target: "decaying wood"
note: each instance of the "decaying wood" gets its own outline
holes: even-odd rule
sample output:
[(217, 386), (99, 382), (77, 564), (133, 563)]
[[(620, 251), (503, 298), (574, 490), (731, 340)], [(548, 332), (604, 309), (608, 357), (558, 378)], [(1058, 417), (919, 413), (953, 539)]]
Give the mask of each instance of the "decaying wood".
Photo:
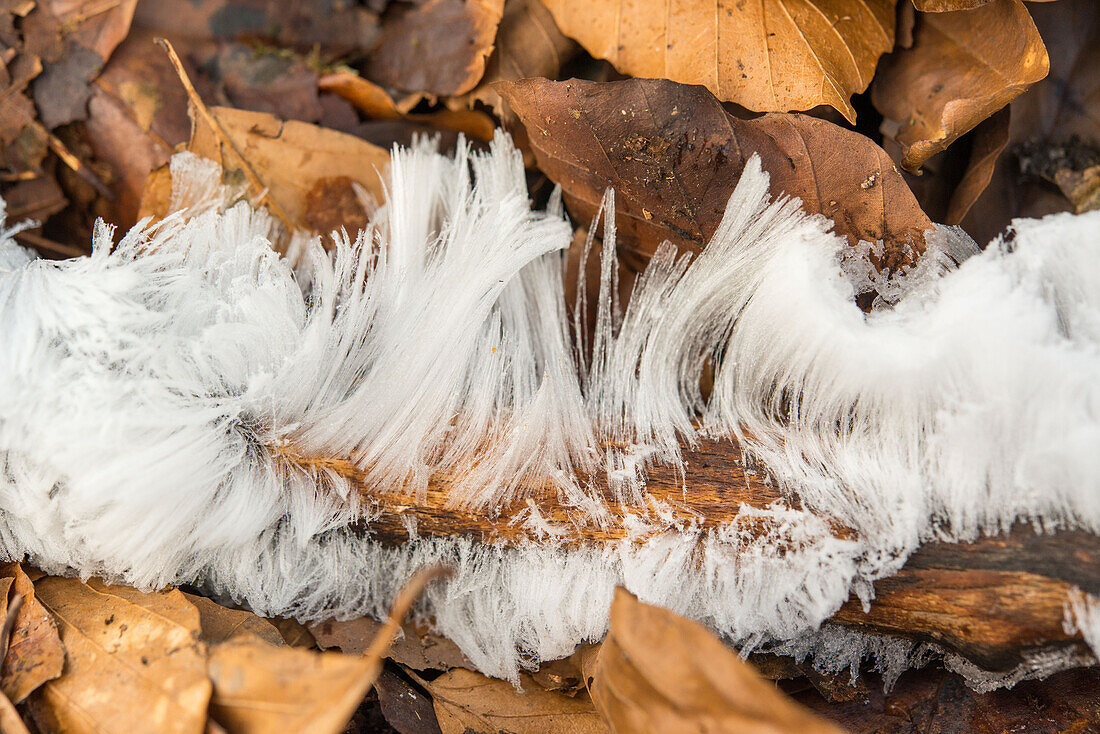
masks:
[[(866, 613), (855, 597), (839, 610), (831, 622), (853, 629), (934, 642), (990, 671), (1008, 671), (1037, 651), (1068, 647), (1083, 658), (1090, 653), (1080, 637), (1063, 630), (1066, 598), (1075, 587), (1100, 596), (1100, 537), (1079, 530), (1041, 533), (1020, 525), (1009, 533), (968, 543), (928, 543), (913, 554), (898, 574), (875, 583), (875, 599)], [(484, 511), (460, 508), (448, 499), (449, 477), (434, 476), (423, 496), (373, 490), (362, 484), (363, 497), (376, 505), (380, 514), (363, 529), (382, 543), (399, 544), (408, 540), (411, 525), (419, 536), (466, 536), (488, 543), (512, 544), (539, 539), (517, 519), (534, 504), (544, 518), (569, 530), (566, 544), (596, 544), (622, 540), (630, 535), (623, 521), (627, 513), (658, 518), (658, 511), (687, 527), (696, 523), (705, 528), (741, 522), (747, 531), (765, 532), (767, 520), (739, 516), (742, 504), (761, 509), (784, 496), (762, 468), (746, 461), (736, 444), (726, 440), (703, 440), (695, 450), (685, 450), (686, 470), (683, 476), (668, 466), (651, 467), (647, 475), (648, 507), (622, 508), (608, 498), (610, 520), (603, 524), (570, 513), (547, 491), (537, 500), (517, 502), (490, 518)], [(311, 459), (281, 449), (282, 458), (303, 466), (333, 470), (362, 483), (366, 477), (349, 462)], [(837, 526), (833, 528), (839, 537), (851, 536), (850, 529)]]

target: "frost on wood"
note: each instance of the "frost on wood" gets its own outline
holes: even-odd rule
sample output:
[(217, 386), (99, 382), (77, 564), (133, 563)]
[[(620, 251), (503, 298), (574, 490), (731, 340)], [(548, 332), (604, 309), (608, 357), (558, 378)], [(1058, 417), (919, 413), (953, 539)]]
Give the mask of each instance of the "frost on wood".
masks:
[[(267, 246), (273, 222), (216, 185), (218, 173), (191, 156), (173, 161), (177, 203), (193, 209), (127, 233), (113, 249), (110, 228), (99, 227), (92, 256), (63, 262), (33, 261), (5, 234), (0, 243), (0, 553), (59, 573), (68, 569), (147, 586), (203, 582), (265, 613), (312, 618), (383, 613), (410, 571), (431, 560), (456, 566), (455, 577), (429, 591), (419, 611), (487, 673), (515, 679), (519, 666), (567, 655), (579, 641), (601, 639), (614, 586), (698, 620), (746, 647), (805, 640), (849, 597), (892, 572), (926, 539), (966, 539), (1007, 529), (1016, 521), (1100, 532), (1100, 269), (1096, 255), (1100, 214), (1017, 221), (1010, 235), (981, 252), (959, 232), (940, 229), (921, 265), (889, 284), (841, 260), (847, 244), (789, 200), (770, 201), (758, 160), (748, 164), (711, 243), (694, 262), (667, 246), (658, 251), (625, 309), (617, 307), (615, 257), (603, 260), (594, 341), (575, 349), (560, 270), (572, 233), (557, 202), (546, 212), (531, 211), (518, 152), (500, 135), (488, 153), (443, 157), (426, 145), (394, 152), (386, 202), (369, 229), (325, 254), (318, 241), (298, 241), (283, 260)], [(567, 546), (571, 525), (551, 523), (533, 502), (518, 522), (545, 539), (504, 547), (461, 538), (419, 538), (388, 548), (364, 532), (378, 512), (372, 491), (422, 496), (435, 475), (450, 477), (448, 502), (492, 517), (511, 503), (549, 496), (578, 524), (607, 523), (617, 507), (634, 535), (597, 546)], [(791, 501), (757, 509), (743, 505), (734, 521), (714, 527), (678, 521), (646, 497), (646, 471), (660, 463), (684, 471), (682, 448), (713, 438), (735, 439), (765, 467)], [(876, 289), (879, 307), (864, 315), (852, 295)], [(699, 385), (708, 361), (714, 363), (714, 389), (705, 396)], [(613, 252), (614, 229), (607, 223), (604, 252)]]

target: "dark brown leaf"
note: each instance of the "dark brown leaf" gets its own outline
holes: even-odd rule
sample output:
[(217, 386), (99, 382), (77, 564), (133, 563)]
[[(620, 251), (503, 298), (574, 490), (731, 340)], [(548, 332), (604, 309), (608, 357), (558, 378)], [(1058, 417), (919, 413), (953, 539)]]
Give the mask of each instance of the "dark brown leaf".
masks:
[(704, 627), (658, 607), (645, 605), (620, 587), (615, 593), (608, 636), (586, 669), (593, 700), (615, 734), (698, 732), (750, 732), (839, 734), (839, 729), (785, 696), (774, 684), (764, 679)]
[(899, 51), (884, 59), (871, 91), (874, 104), (886, 119), (882, 129), (902, 146), (902, 166), (915, 172), (926, 161), (1047, 75), (1050, 63), (1042, 39), (1021, 0), (996, 0), (975, 9), (924, 15), (919, 20), (912, 48)]
[(610, 61), (619, 71), (637, 77), (664, 78), (683, 83), (704, 85), (719, 98), (759, 112), (783, 112), (831, 105), (853, 123), (856, 115), (849, 101), (853, 93), (863, 91), (870, 82), (879, 57), (894, 48), (895, 0), (759, 0), (747, 2), (669, 4), (663, 0), (596, 2), (589, 0), (544, 0), (564, 33), (580, 42), (592, 55)]
[(470, 91), (483, 76), (503, 12), (504, 0), (428, 0), (386, 23), (369, 63), (369, 76), (379, 84), (411, 92), (422, 92), (434, 95), (459, 95)]
[(281, 47), (293, 47), (302, 51), (309, 51), (318, 46), (331, 56), (359, 52), (372, 47), (378, 37), (378, 18), (360, 3), (350, 3), (343, 0), (188, 0), (182, 3), (177, 0), (141, 0), (135, 16), (134, 24), (176, 40), (189, 39), (262, 39)]
[(631, 80), (607, 83), (531, 79), (501, 86), (501, 91), (525, 125), (541, 169), (562, 188), (571, 212), (583, 226), (591, 222), (607, 186), (616, 189), (617, 220), (625, 242), (650, 255), (665, 238), (682, 247), (699, 250), (715, 231), (747, 159), (755, 152), (770, 175), (772, 195), (799, 196), (806, 211), (823, 214), (834, 221), (836, 231), (852, 240), (885, 241), (884, 266), (895, 269), (923, 249), (923, 231), (932, 225), (885, 152), (865, 137), (820, 119), (800, 115), (772, 114), (753, 120), (734, 119), (706, 89), (659, 80)]
[(126, 38), (139, 0), (112, 0), (108, 2), (101, 0), (46, 0), (46, 4), (65, 30), (67, 39), (93, 52), (103, 61), (108, 60), (115, 48)]
[(988, 185), (992, 177), (996, 163), (1008, 142), (1010, 122), (1010, 108), (1006, 107), (978, 125), (972, 133), (972, 142), (968, 165), (961, 180), (952, 193), (943, 223), (951, 225), (960, 225), (966, 215)]
[(401, 734), (440, 734), (440, 728), (437, 721), (431, 698), (420, 689), (408, 682), (396, 672), (397, 668), (393, 663), (388, 663), (375, 682), (375, 690), (378, 696), (380, 708), (388, 724)]
[(547, 7), (538, 0), (509, 0), (505, 5), (492, 55), (488, 59), (484, 76), (475, 88), (466, 94), (447, 101), (450, 106), (472, 106), (478, 102), (484, 103), (506, 117), (508, 112), (493, 84), (499, 81), (517, 81), (524, 78), (540, 77), (555, 78), (563, 64), (576, 53), (577, 45), (560, 31)]
[(1028, 8), (1041, 35), (1047, 42), (1051, 68), (1049, 76), (1011, 103), (1012, 115), (1007, 151), (999, 159), (990, 185), (970, 211), (962, 224), (980, 242), (985, 242), (1000, 232), (1016, 217), (1036, 217), (1073, 208), (1071, 202), (1055, 187), (1040, 177), (1024, 174), (1028, 155), (1044, 149), (1049, 153), (1068, 148), (1074, 135), (1084, 145), (1100, 151), (1100, 5), (1092, 0), (1063, 0), (1053, 3), (1030, 3)]

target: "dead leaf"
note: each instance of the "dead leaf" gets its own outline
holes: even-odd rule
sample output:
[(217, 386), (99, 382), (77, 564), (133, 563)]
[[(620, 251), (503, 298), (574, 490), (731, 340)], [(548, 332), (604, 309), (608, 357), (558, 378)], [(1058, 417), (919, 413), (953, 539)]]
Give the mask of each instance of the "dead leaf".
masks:
[(214, 688), (211, 703), (211, 715), (229, 734), (339, 734), (371, 686), (378, 671), (372, 671), (374, 663), (367, 658), (336, 653), (314, 652), (299, 647), (277, 646), (254, 637), (242, 636), (212, 647), (209, 655), (208, 672)]
[[(317, 203), (310, 195), (322, 180), (343, 177), (359, 184), (381, 202), (384, 198), (381, 176), (389, 162), (388, 152), (356, 137), (297, 121), (281, 121), (269, 114), (217, 107), (209, 110), (227, 137), (228, 144), (209, 125), (196, 124), (188, 149), (197, 154), (218, 162), (227, 173), (250, 166), (266, 194), (265, 201), (276, 205), (296, 228), (310, 229), (309, 209)], [(360, 202), (345, 200), (346, 208), (339, 211), (331, 221), (356, 221), (364, 215)]]
[(963, 176), (951, 196), (943, 223), (950, 225), (959, 225), (966, 215), (988, 185), (992, 177), (997, 160), (1008, 143), (1010, 122), (1010, 108), (1006, 107), (978, 125), (972, 133), (972, 141), (968, 164)]
[(30, 734), (18, 711), (11, 701), (4, 696), (0, 696), (0, 732), (7, 734)]
[(108, 167), (111, 174), (110, 185), (113, 196), (111, 221), (123, 228), (132, 227), (140, 217), (141, 202), (146, 180), (153, 171), (167, 163), (176, 145), (188, 141), (191, 126), (187, 111), (187, 95), (180, 85), (170, 62), (153, 42), (153, 37), (148, 31), (136, 30), (117, 49), (101, 75), (92, 86), (85, 132), (97, 160)]
[(466, 669), (456, 668), (425, 684), (432, 695), (437, 719), (443, 734), (598, 734), (606, 733), (608, 729), (585, 691), (573, 697), (541, 688), (529, 676), (521, 675), (522, 693), (509, 682), (489, 678)]
[(591, 221), (608, 186), (616, 188), (617, 219), (624, 243), (648, 255), (664, 240), (698, 251), (714, 233), (747, 159), (755, 152), (771, 176), (771, 193), (800, 197), (805, 210), (832, 218), (837, 233), (852, 240), (885, 241), (884, 267), (895, 269), (923, 250), (923, 232), (932, 225), (886, 153), (866, 137), (806, 115), (774, 114), (751, 120), (735, 119), (706, 90), (661, 80), (632, 80), (604, 83), (531, 79), (501, 86), (502, 93), (525, 126), (542, 171), (562, 187), (569, 210), (583, 226)]
[(11, 702), (19, 704), (41, 685), (61, 675), (65, 660), (65, 652), (53, 620), (35, 593), (34, 585), (18, 563), (10, 563), (0, 567), (1, 594), (0, 620), (6, 616), (11, 592), (22, 597), (22, 606), (17, 614), (0, 673), (0, 689)]
[(415, 114), (402, 109), (383, 88), (351, 72), (342, 71), (324, 76), (319, 81), (319, 88), (340, 96), (369, 118), (376, 120), (401, 120), (464, 133), (470, 138), (487, 141), (492, 140), (496, 127), (492, 117), (478, 110), (466, 109), (444, 109), (422, 114)]
[(150, 594), (119, 586), (109, 586), (95, 580), (85, 584), (75, 579), (46, 577), (35, 584), (36, 596), (57, 621), (68, 659), (63, 676), (42, 686), (27, 702), (37, 724), (46, 731), (70, 733), (115, 731), (200, 734), (204, 729), (212, 685), (206, 675), (206, 646), (200, 641), (200, 614), (179, 590)]
[[(432, 634), (426, 630), (417, 630), (413, 623), (402, 626), (403, 635), (396, 640), (385, 656), (415, 670), (447, 670), (458, 667), (472, 668), (472, 664), (453, 642), (446, 638)], [(382, 628), (382, 623), (365, 617), (344, 621), (328, 620), (310, 625), (309, 628), (321, 649), (338, 649), (347, 654), (363, 654)]]
[(139, 0), (46, 0), (46, 4), (60, 23), (67, 39), (93, 52), (103, 61), (108, 60), (114, 50), (127, 36)]
[(432, 704), (432, 699), (417, 687), (409, 683), (396, 672), (396, 666), (390, 662), (382, 671), (375, 683), (380, 708), (387, 723), (401, 734), (442, 734)]
[(377, 45), (371, 55), (368, 67), (369, 77), (382, 85), (411, 92), (420, 92), (432, 95), (459, 95), (470, 91), (483, 76), (502, 16), (505, 0), (429, 0), (408, 10), (385, 24)]
[(669, 611), (639, 602), (635, 597), (619, 587), (612, 604), (609, 634), (586, 671), (593, 700), (613, 732), (639, 734), (647, 732), (776, 732), (837, 734), (840, 730), (788, 698), (771, 683), (760, 676), (702, 625), (682, 618)]
[(285, 643), (293, 647), (303, 647), (309, 649), (317, 649), (318, 645), (307, 627), (294, 619), (275, 617), (266, 620), (278, 630)]
[(216, 644), (240, 637), (253, 637), (277, 646), (285, 644), (282, 635), (270, 622), (248, 611), (233, 609), (220, 605), (205, 597), (187, 593), (183, 594), (195, 607), (199, 613), (202, 640), (210, 644)]
[(868, 87), (880, 56), (894, 48), (895, 0), (759, 0), (752, 2), (670, 5), (663, 0), (642, 0), (601, 3), (588, 0), (544, 0), (562, 31), (582, 44), (592, 55), (610, 61), (619, 71), (636, 77), (663, 78), (678, 82), (705, 86), (720, 99), (760, 112), (807, 110), (820, 105), (833, 106), (853, 123), (856, 115), (848, 99)]
[(217, 91), (213, 99), (226, 99), (225, 106), (273, 114), (277, 117), (315, 123), (319, 121), (323, 112), (319, 98), (317, 70), (309, 67), (304, 59), (294, 54), (273, 49), (259, 48), (239, 43), (222, 42), (212, 53), (196, 55), (195, 61)]
[(872, 89), (872, 100), (885, 119), (883, 131), (902, 145), (902, 167), (915, 172), (928, 158), (939, 152), (1047, 75), (1050, 62), (1043, 42), (1022, 0), (995, 0), (976, 9), (924, 15), (919, 20), (912, 47), (897, 52), (884, 59)]
[(188, 0), (182, 3), (177, 0), (141, 0), (135, 15), (134, 24), (174, 39), (262, 39), (278, 47), (291, 47), (307, 51), (319, 46), (328, 55), (337, 56), (359, 52), (372, 47), (378, 37), (378, 17), (362, 4), (329, 0), (319, 3), (315, 0)]
[(510, 115), (493, 83), (500, 81), (517, 81), (524, 78), (540, 77), (555, 78), (564, 63), (576, 53), (577, 45), (560, 31), (547, 7), (538, 0), (510, 0), (505, 4), (495, 43), (495, 47), (487, 62), (483, 77), (476, 87), (466, 94), (446, 100), (451, 108), (471, 107), (478, 102), (486, 104), (506, 120)]
[(1053, 3), (1029, 4), (1028, 9), (1042, 37), (1046, 40), (1051, 69), (1048, 76), (1012, 102), (1009, 141), (1005, 153), (999, 159), (989, 186), (967, 215), (962, 225), (977, 240), (984, 243), (1001, 232), (1015, 217), (1041, 217), (1051, 213), (1072, 210), (1072, 204), (1057, 188), (1040, 177), (1023, 175), (1031, 154), (1041, 149), (1051, 151), (1067, 147), (1075, 135), (1084, 144), (1100, 152), (1100, 5), (1092, 0), (1063, 0)]

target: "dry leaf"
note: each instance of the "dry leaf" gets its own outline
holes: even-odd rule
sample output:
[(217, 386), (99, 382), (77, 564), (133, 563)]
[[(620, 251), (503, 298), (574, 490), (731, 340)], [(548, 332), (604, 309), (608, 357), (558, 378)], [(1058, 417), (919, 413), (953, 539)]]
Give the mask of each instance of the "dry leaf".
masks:
[(870, 82), (879, 57), (894, 48), (895, 0), (756, 0), (752, 2), (703, 3), (699, 2), (670, 4), (662, 0), (617, 1), (604, 3), (587, 0), (544, 0), (563, 32), (581, 43), (593, 56), (609, 60), (619, 71), (637, 77), (664, 78), (683, 83), (704, 85), (722, 101), (733, 101), (755, 112), (805, 110), (829, 104), (854, 123), (855, 112), (849, 101), (851, 94), (865, 90)]
[(463, 133), (472, 138), (487, 141), (492, 139), (497, 125), (490, 116), (481, 111), (468, 109), (445, 109), (424, 114), (414, 114), (403, 110), (384, 89), (370, 81), (350, 72), (338, 72), (319, 79), (319, 88), (334, 93), (346, 100), (371, 120), (403, 120), (430, 125), (437, 128), (454, 130)]
[(261, 39), (279, 47), (290, 47), (307, 50), (320, 46), (327, 55), (338, 56), (371, 48), (378, 36), (378, 17), (361, 3), (308, 0), (186, 0), (140, 0), (135, 17), (134, 24), (174, 38), (235, 40), (242, 37)]
[(12, 593), (22, 596), (22, 605), (16, 616), (3, 665), (0, 669), (0, 688), (5, 696), (14, 703), (20, 703), (42, 684), (61, 675), (65, 660), (65, 653), (54, 621), (35, 595), (34, 585), (18, 563), (10, 563), (0, 567), (2, 602), (0, 606), (0, 621), (7, 616), (8, 602)]
[[(381, 202), (384, 196), (380, 175), (388, 164), (389, 156), (386, 151), (356, 137), (297, 121), (281, 121), (269, 114), (216, 107), (209, 110), (224, 132), (229, 144), (209, 125), (197, 121), (188, 149), (195, 153), (220, 163), (227, 173), (249, 167), (266, 193), (265, 201), (284, 213), (294, 227), (310, 230), (311, 209), (317, 206), (316, 198), (310, 199), (311, 191), (326, 180), (343, 177), (360, 185)], [(333, 218), (351, 221), (365, 214), (358, 200), (341, 199), (341, 206)]]
[(46, 731), (70, 734), (111, 731), (200, 734), (204, 729), (212, 685), (206, 675), (206, 647), (199, 638), (201, 616), (179, 590), (149, 595), (126, 587), (106, 585), (94, 580), (86, 584), (75, 579), (48, 577), (35, 583), (37, 597), (56, 620), (68, 658), (63, 676), (42, 686), (27, 702), (36, 721)]
[(371, 55), (368, 70), (369, 76), (382, 85), (402, 90), (437, 95), (459, 95), (470, 91), (483, 76), (503, 12), (504, 0), (429, 0), (410, 9), (384, 25), (378, 44)]
[(1010, 108), (1006, 107), (981, 123), (973, 131), (973, 139), (967, 167), (961, 179), (951, 196), (943, 223), (951, 225), (960, 225), (966, 215), (988, 185), (992, 177), (997, 160), (1008, 143), (1010, 123)]
[(397, 667), (391, 664), (384, 668), (375, 683), (375, 689), (381, 711), (387, 723), (401, 734), (442, 734), (434, 710), (431, 698), (418, 688), (412, 685), (394, 671)]
[(278, 630), (285, 644), (295, 647), (303, 647), (309, 649), (314, 649), (318, 648), (316, 641), (306, 626), (293, 619), (278, 617), (266, 619)]
[(0, 696), (0, 731), (4, 734), (30, 734), (30, 733), (13, 703), (5, 696)]
[(801, 115), (774, 114), (751, 120), (733, 119), (707, 90), (660, 80), (633, 80), (605, 83), (579, 81), (561, 82), (534, 79), (501, 85), (501, 91), (525, 126), (542, 170), (563, 189), (567, 206), (582, 226), (590, 223), (608, 186), (616, 189), (617, 218), (624, 242), (650, 255), (665, 238), (682, 247), (700, 249), (714, 233), (747, 159), (755, 152), (771, 176), (771, 193), (801, 197), (805, 211), (823, 214), (833, 220), (836, 232), (852, 240), (885, 241), (884, 266), (895, 269), (923, 249), (923, 232), (932, 225), (886, 153), (864, 136), (817, 118)]
[(107, 3), (102, 0), (46, 0), (46, 4), (65, 30), (67, 38), (96, 53), (102, 61), (109, 59), (114, 49), (126, 38), (139, 0), (111, 0)]
[(577, 45), (559, 30), (550, 11), (538, 0), (508, 0), (505, 5), (493, 52), (489, 58), (483, 78), (473, 90), (462, 96), (449, 99), (446, 103), (453, 107), (472, 107), (477, 101), (486, 104), (506, 119), (509, 115), (499, 94), (492, 86), (497, 81), (517, 81), (524, 78), (540, 77), (555, 78), (562, 66), (576, 51)]
[(1046, 76), (1050, 65), (1044, 43), (1021, 0), (997, 0), (976, 9), (921, 16), (911, 48), (898, 51), (884, 60), (871, 91), (874, 104), (886, 119), (882, 130), (902, 144), (902, 166), (915, 172), (928, 159)]
[(99, 78), (93, 85), (85, 131), (96, 158), (111, 171), (110, 185), (114, 198), (111, 221), (123, 228), (130, 228), (140, 217), (140, 204), (147, 177), (158, 167), (166, 165), (175, 146), (186, 141), (190, 134), (190, 121), (187, 115), (187, 97), (164, 53), (155, 46), (150, 33), (137, 30), (121, 44)]
[(1029, 4), (1028, 9), (1041, 35), (1047, 42), (1051, 68), (1048, 76), (1011, 103), (1011, 121), (1007, 151), (999, 159), (990, 185), (970, 211), (963, 223), (968, 232), (980, 242), (986, 242), (999, 233), (1016, 217), (1039, 217), (1073, 208), (1071, 202), (1053, 186), (1040, 178), (1022, 175), (1022, 169), (1030, 166), (1030, 156), (1042, 149), (1054, 153), (1070, 144), (1074, 136), (1095, 151), (1100, 151), (1100, 4), (1092, 0), (1061, 0), (1055, 3)]
[(527, 676), (521, 676), (523, 691), (517, 691), (511, 683), (486, 677), (458, 667), (425, 684), (432, 695), (438, 722), (443, 734), (601, 734), (609, 731), (585, 692), (573, 697), (543, 689)]
[(284, 640), (278, 629), (269, 622), (248, 611), (227, 608), (205, 597), (185, 593), (185, 597), (195, 606), (199, 613), (202, 640), (210, 644), (215, 644), (243, 636), (257, 638), (274, 645), (284, 645)]
[(209, 656), (208, 671), (214, 687), (210, 710), (214, 719), (231, 734), (339, 734), (371, 686), (377, 673), (374, 662), (365, 657), (309, 651), (299, 647), (277, 646), (254, 637), (242, 636), (212, 647)]
[[(429, 669), (446, 670), (458, 667), (473, 667), (471, 663), (452, 641), (424, 630), (417, 630), (413, 624), (405, 624), (401, 637), (395, 640), (390, 650), (386, 653), (387, 657), (415, 670), (425, 670)], [(330, 620), (310, 625), (309, 629), (322, 649), (338, 649), (347, 654), (363, 654), (380, 631), (383, 625), (372, 619), (363, 617), (345, 621)]]
[(801, 734), (838, 734), (839, 729), (792, 701), (701, 625), (682, 618), (669, 611), (642, 603), (620, 587), (612, 604), (609, 634), (585, 671), (594, 703), (617, 734), (696, 732), (759, 732)]

